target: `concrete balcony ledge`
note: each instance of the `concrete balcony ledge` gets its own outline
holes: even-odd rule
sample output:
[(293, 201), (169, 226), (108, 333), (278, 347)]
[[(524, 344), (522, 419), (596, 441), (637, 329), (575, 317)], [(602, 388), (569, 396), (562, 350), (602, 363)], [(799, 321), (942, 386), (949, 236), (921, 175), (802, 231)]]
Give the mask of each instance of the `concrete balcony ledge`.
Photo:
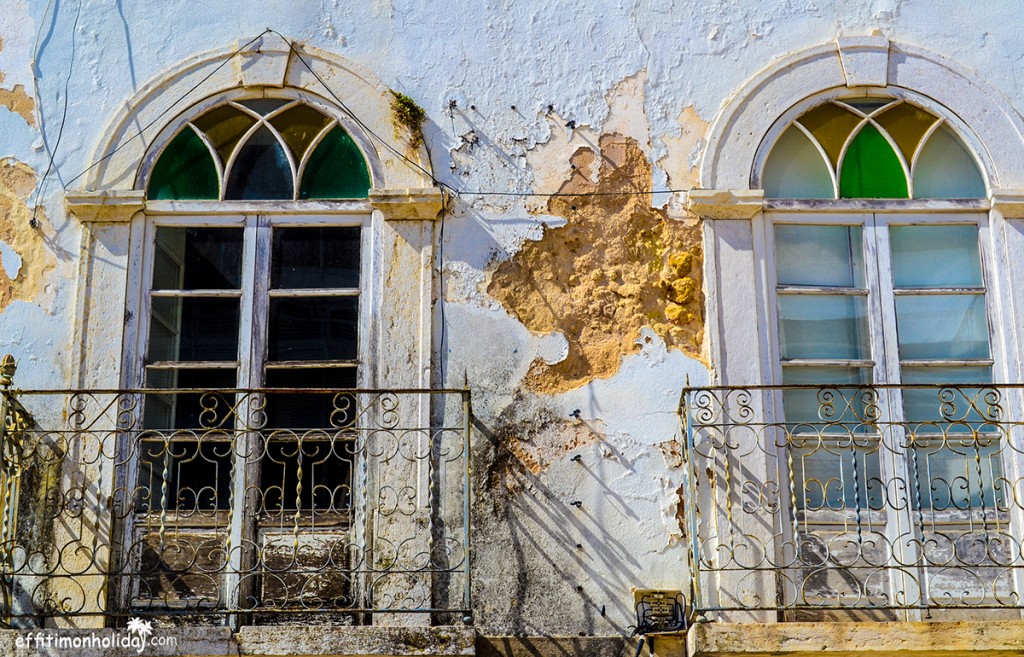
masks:
[[(385, 657), (453, 657), (474, 655), (476, 635), (474, 629), (461, 626), (419, 627), (347, 627), (283, 625), (273, 626), (244, 627), (235, 635), (226, 627), (154, 628), (141, 654), (160, 657), (212, 657), (219, 656), (246, 657), (267, 657), (284, 655), (310, 657), (351, 657), (362, 656)], [(127, 657), (140, 654), (138, 643), (126, 645), (125, 638), (138, 639), (123, 629), (68, 629), (48, 628), (37, 630), (0, 630), (0, 654), (22, 657), (50, 657), (60, 654), (78, 657)]]
[(730, 655), (746, 657), (807, 657), (824, 654), (834, 657), (874, 654), (893, 656), (934, 657), (970, 654), (974, 656), (999, 657), (1024, 654), (1024, 621), (992, 621), (931, 622), (813, 622), (762, 624), (697, 623), (690, 631), (687, 638), (689, 657), (716, 657)]

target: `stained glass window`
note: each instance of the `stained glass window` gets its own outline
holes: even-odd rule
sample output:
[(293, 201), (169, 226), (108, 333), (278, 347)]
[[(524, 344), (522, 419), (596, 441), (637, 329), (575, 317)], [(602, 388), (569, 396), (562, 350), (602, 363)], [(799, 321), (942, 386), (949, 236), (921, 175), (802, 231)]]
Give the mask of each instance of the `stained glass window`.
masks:
[(948, 123), (930, 112), (905, 100), (876, 98), (831, 100), (810, 110), (791, 123), (773, 146), (764, 166), (762, 185), (768, 198), (868, 198), (891, 199), (924, 198), (980, 198), (986, 196), (985, 185), (977, 163)]
[(159, 156), (150, 176), (148, 195), (150, 199), (185, 200), (277, 200), (365, 198), (371, 186), (369, 171), (363, 155), (353, 139), (336, 121), (319, 110), (299, 101), (283, 99), (252, 99), (225, 103), (203, 113), (184, 125)]

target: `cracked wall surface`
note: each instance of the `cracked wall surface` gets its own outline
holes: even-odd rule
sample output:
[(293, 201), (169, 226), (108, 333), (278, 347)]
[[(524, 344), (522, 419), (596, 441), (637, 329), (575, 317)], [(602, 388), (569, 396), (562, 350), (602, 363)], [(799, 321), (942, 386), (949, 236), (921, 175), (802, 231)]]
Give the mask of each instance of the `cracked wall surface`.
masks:
[[(706, 384), (704, 270), (700, 225), (684, 211), (687, 189), (701, 186), (698, 171), (715, 116), (766, 65), (799, 50), (879, 30), (893, 41), (929, 48), (973, 72), (1004, 96), (1012, 113), (1024, 108), (1024, 84), (1019, 80), (1019, 4), (995, 0), (982, 12), (964, 12), (955, 0), (785, 3), (635, 0), (591, 6), (559, 1), (474, 3), (471, 10), (454, 11), (444, 3), (348, 3), (337, 0), (294, 0), (288, 3), (205, 1), (200, 22), (193, 2), (144, 0), (79, 3), (6, 0), (0, 26), (0, 345), (19, 357), (18, 385), (51, 388), (74, 384), (75, 297), (82, 273), (83, 225), (65, 211), (64, 194), (84, 191), (78, 175), (96, 163), (105, 129), (123, 119), (128, 100), (203, 53), (231, 50), (271, 26), (290, 39), (326, 51), (412, 100), (425, 114), (422, 129), (432, 177), (455, 191), (435, 229), (436, 249), (418, 262), (433, 272), (433, 315), (418, 315), (403, 298), (402, 325), (381, 325), (386, 336), (411, 327), (431, 341), (430, 385), (472, 390), (476, 627), (484, 632), (524, 635), (628, 635), (635, 620), (630, 587), (687, 588), (684, 464), (676, 410), (684, 383)], [(128, 228), (93, 225), (98, 257), (119, 265), (128, 260)], [(126, 316), (120, 300), (87, 321), (94, 339)], [(123, 298), (127, 286), (96, 277), (89, 293), (102, 300)], [(94, 356), (115, 378), (121, 365), (120, 339)], [(141, 152), (164, 126), (159, 121), (130, 145)], [(392, 284), (408, 273), (400, 268), (382, 267), (381, 280)], [(404, 154), (407, 146), (386, 129), (379, 136)], [(333, 103), (317, 81), (304, 90)], [(804, 89), (778, 88), (797, 101)], [(185, 107), (170, 108), (168, 122)]]
[[(538, 392), (555, 393), (575, 388), (595, 378), (607, 378), (617, 373), (623, 356), (634, 352), (641, 327), (650, 327), (669, 345), (697, 358), (703, 333), (700, 229), (696, 223), (672, 220), (664, 210), (650, 207), (651, 164), (635, 140), (615, 133), (601, 136), (597, 153), (588, 148), (579, 148), (570, 160), (571, 175), (548, 202), (548, 213), (565, 218), (565, 226), (546, 229), (541, 240), (528, 242), (509, 260), (496, 267), (486, 289), (533, 332), (562, 334), (569, 343), (566, 358), (556, 363), (535, 360), (527, 377), (527, 385)], [(587, 173), (597, 166), (596, 183)]]
[[(4, 266), (0, 268), (0, 312), (14, 300), (34, 300), (49, 280), (49, 275), (56, 266), (56, 259), (48, 247), (42, 227), (46, 221), (45, 212), (40, 208), (35, 209), (30, 206), (31, 196), (36, 187), (37, 174), (26, 164), (7, 158), (0, 160), (0, 215), (5, 219), (0, 224), (0, 241), (4, 246)], [(8, 264), (9, 259), (15, 259), (14, 265)], [(31, 225), (34, 216), (37, 227)]]

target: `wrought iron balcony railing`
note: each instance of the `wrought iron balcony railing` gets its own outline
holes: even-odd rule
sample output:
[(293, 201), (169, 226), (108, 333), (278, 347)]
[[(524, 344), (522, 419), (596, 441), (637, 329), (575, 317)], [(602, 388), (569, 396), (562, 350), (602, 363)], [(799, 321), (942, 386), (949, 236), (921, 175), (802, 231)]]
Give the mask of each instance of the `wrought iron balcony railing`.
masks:
[(272, 623), (285, 619), (359, 624), (380, 613), (431, 613), (437, 623), (470, 620), (469, 442), (471, 409), (468, 392), (460, 390), (210, 390), (16, 391), (0, 390), (4, 423), (0, 443), (0, 561), (3, 617), (16, 626), (53, 618), (150, 616), (181, 622)]
[(791, 611), (789, 618), (811, 619), (852, 610), (875, 612), (874, 618), (915, 617), (937, 608), (1024, 608), (1024, 385), (971, 384), (967, 385), (724, 387), (687, 389), (683, 394), (681, 411), (688, 468), (687, 514), (695, 608), (699, 611)]

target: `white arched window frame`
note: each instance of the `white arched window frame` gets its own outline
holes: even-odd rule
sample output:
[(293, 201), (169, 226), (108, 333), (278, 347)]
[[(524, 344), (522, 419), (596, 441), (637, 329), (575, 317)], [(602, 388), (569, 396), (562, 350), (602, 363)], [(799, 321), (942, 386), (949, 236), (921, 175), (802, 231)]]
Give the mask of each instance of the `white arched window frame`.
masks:
[[(783, 384), (784, 365), (827, 366), (828, 362), (785, 362), (779, 328), (779, 297), (791, 293), (819, 293), (823, 290), (795, 290), (780, 284), (777, 257), (777, 227), (857, 227), (865, 236), (862, 265), (866, 281), (841, 292), (865, 300), (867, 329), (874, 354), (840, 364), (870, 371), (863, 384), (902, 382), (894, 301), (902, 291), (893, 285), (891, 229), (899, 227), (949, 228), (976, 226), (981, 285), (967, 292), (985, 297), (988, 349), (994, 383), (1021, 381), (1021, 334), (1014, 309), (1022, 307), (1021, 276), (1011, 264), (1023, 255), (1021, 190), (1024, 186), (1021, 119), (1002, 95), (978, 82), (979, 76), (923, 49), (891, 43), (883, 37), (853, 37), (800, 52), (763, 70), (732, 98), (712, 123), (701, 167), (702, 189), (689, 192), (688, 207), (704, 220), (706, 289), (708, 302), (707, 329), (713, 382), (730, 387)], [(763, 170), (776, 139), (803, 113), (828, 99), (858, 96), (902, 97), (940, 116), (966, 146), (981, 170), (987, 193), (978, 199), (799, 199), (765, 198)], [(776, 581), (723, 573), (717, 586), (706, 586), (715, 595), (774, 597)], [(774, 464), (785, 464), (787, 456), (767, 449), (765, 460), (744, 459), (744, 471), (753, 481), (774, 481), (787, 489)], [(783, 393), (754, 394), (755, 422), (787, 422)], [(890, 481), (909, 466), (907, 453), (883, 465), (882, 476)], [(793, 540), (782, 523), (782, 534), (760, 537), (767, 546), (777, 540), (782, 563)], [(892, 577), (890, 593), (913, 597), (915, 583)], [(882, 392), (886, 413), (903, 413), (899, 395)], [(886, 526), (893, 528), (912, 526), (905, 509), (892, 514)], [(1023, 471), (1019, 457), (1011, 455), (1001, 464), (1008, 477)], [(1022, 402), (1012, 390), (1005, 400), (1008, 410), (1018, 412)], [(1010, 513), (1015, 534), (1023, 525), (1019, 508)], [(832, 380), (813, 383), (840, 384), (854, 381)]]
[[(262, 36), (240, 52), (230, 50), (198, 56), (139, 90), (101, 140), (81, 189), (67, 193), (67, 207), (81, 223), (83, 238), (72, 361), (74, 388), (114, 390), (146, 385), (146, 354), (154, 291), (151, 287), (157, 235), (161, 229), (225, 228), (243, 233), (242, 284), (231, 292), (240, 301), (239, 345), (266, 340), (266, 312), (257, 306), (271, 296), (266, 278), (274, 228), (292, 230), (329, 227), (359, 231), (360, 279), (358, 289), (327, 289), (327, 296), (358, 296), (358, 337), (357, 362), (357, 385), (362, 388), (431, 389), (433, 381), (434, 250), (437, 220), (442, 207), (441, 193), (431, 180), (425, 146), (411, 147), (394, 135), (389, 90), (369, 73), (329, 53), (304, 47), (301, 61), (291, 45), (273, 36)], [(148, 199), (146, 193), (149, 175), (163, 148), (189, 120), (226, 101), (262, 97), (296, 99), (317, 108), (346, 130), (364, 155), (373, 185), (365, 198), (333, 200), (186, 201)], [(427, 466), (416, 463), (413, 467), (377, 472), (375, 485), (415, 491), (409, 502), (419, 513), (428, 508)], [(97, 495), (111, 499), (138, 471), (114, 467), (113, 461), (99, 458), (86, 475), (106, 485)], [(256, 351), (239, 347), (236, 386), (262, 386), (260, 361), (265, 342)], [(430, 427), (431, 411), (428, 395), (403, 409), (401, 421), (409, 426)], [(95, 538), (102, 544), (134, 539), (132, 524), (106, 520)], [(247, 531), (241, 512), (226, 530), (235, 545)], [(138, 583), (122, 582), (114, 606), (121, 606), (138, 591)], [(228, 588), (244, 569), (234, 562), (224, 574)], [(345, 100), (346, 109), (330, 99), (320, 80), (329, 79), (332, 93)], [(378, 531), (400, 533), (409, 529), (400, 523)], [(355, 528), (362, 520), (354, 518), (351, 541), (363, 542)], [(380, 145), (379, 139), (395, 139), (391, 149)], [(98, 611), (104, 611), (103, 597), (96, 595)]]

